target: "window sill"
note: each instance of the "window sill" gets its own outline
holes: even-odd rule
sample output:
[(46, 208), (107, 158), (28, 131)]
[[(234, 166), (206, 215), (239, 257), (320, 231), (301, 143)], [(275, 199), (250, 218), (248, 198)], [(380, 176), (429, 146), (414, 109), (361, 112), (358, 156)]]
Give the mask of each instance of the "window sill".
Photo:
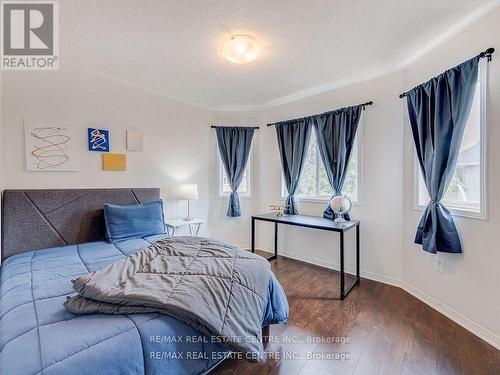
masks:
[[(451, 213), (454, 216), (471, 219), (488, 221), (488, 218), (486, 212), (468, 210), (464, 209), (455, 208), (447, 206), (445, 202), (444, 205)], [(426, 206), (421, 205), (417, 204), (414, 206), (414, 210), (419, 211), (424, 211), (426, 207)]]
[[(253, 196), (251, 195), (243, 195), (239, 194), (239, 198), (242, 199), (253, 199)], [(229, 199), (229, 194), (225, 195), (218, 195), (217, 198), (220, 199)]]
[[(331, 199), (323, 198), (313, 198), (299, 197), (295, 197), (295, 201), (297, 202), (312, 203), (323, 204), (327, 204), (330, 200)], [(360, 206), (363, 204), (359, 201), (351, 201), (353, 206)], [(281, 201), (285, 201), (287, 197), (281, 197), (280, 199)]]

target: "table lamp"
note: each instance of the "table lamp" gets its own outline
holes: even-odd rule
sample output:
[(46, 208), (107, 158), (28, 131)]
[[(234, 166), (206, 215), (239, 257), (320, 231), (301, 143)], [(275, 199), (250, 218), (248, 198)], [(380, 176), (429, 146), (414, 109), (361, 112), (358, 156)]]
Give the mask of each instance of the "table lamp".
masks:
[(169, 189), (169, 194), (168, 194), (171, 199), (182, 200), (187, 200), (188, 206), (187, 217), (183, 218), (183, 220), (188, 221), (194, 220), (190, 215), (190, 200), (195, 200), (199, 198), (198, 193), (197, 184), (181, 184), (173, 187), (173, 189)]

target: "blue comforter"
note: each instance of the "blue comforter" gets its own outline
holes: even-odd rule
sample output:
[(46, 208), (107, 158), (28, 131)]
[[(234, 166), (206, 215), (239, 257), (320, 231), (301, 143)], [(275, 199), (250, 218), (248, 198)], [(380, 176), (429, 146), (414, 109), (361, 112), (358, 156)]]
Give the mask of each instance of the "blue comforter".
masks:
[[(95, 242), (23, 253), (7, 259), (2, 266), (0, 278), (0, 373), (16, 375), (30, 374), (198, 374), (209, 371), (228, 355), (227, 350), (184, 323), (168, 316), (156, 314), (112, 315), (90, 315), (80, 316), (69, 313), (62, 307), (66, 297), (74, 294), (70, 280), (84, 273), (95, 271), (110, 263), (141, 249), (163, 236), (132, 239), (113, 244), (105, 242)], [(288, 304), (282, 288), (271, 272), (267, 302), (263, 316), (263, 325), (285, 323), (288, 318)]]

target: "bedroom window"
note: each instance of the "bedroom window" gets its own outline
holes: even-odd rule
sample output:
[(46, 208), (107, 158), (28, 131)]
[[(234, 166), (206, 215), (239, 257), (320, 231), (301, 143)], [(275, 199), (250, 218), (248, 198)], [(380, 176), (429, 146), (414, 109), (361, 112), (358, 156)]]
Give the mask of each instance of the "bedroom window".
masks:
[[(252, 157), (253, 151), (251, 149), (244, 174), (240, 185), (238, 189), (238, 193), (240, 197), (251, 197), (251, 173)], [(222, 197), (228, 197), (231, 192), (230, 184), (229, 184), (227, 175), (224, 169), (220, 156), (219, 152), (217, 152), (218, 158), (218, 174), (219, 196)]]
[[(311, 136), (307, 155), (295, 196), (296, 200), (309, 201), (328, 201), (333, 194), (333, 190), (328, 180), (325, 168), (320, 155), (314, 129)], [(342, 193), (347, 195), (353, 203), (360, 203), (361, 199), (360, 189), (361, 161), (361, 151), (363, 124), (363, 118), (361, 118), (348, 166), (347, 175)], [(288, 193), (282, 177), (282, 197), (286, 197)]]
[[(485, 104), (487, 69), (486, 59), (481, 59), (477, 83), (471, 111), (465, 130), (454, 174), (448, 189), (442, 201), (447, 208), (455, 215), (475, 218), (486, 219), (486, 198), (485, 183), (486, 165), (485, 161), (486, 151), (485, 138), (486, 140), (485, 117), (486, 111)], [(415, 155), (416, 186), (415, 191), (416, 209), (425, 209), (429, 199), (419, 166)]]

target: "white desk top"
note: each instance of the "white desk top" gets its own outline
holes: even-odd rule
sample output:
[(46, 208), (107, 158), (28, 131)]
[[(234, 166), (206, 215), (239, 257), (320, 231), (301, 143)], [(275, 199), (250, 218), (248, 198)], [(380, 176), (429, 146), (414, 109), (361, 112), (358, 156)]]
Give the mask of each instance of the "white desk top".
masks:
[(359, 221), (353, 220), (343, 223), (335, 223), (334, 220), (321, 217), (302, 215), (288, 215), (278, 216), (274, 213), (264, 213), (266, 214), (252, 215), (252, 219), (275, 222), (279, 223), (325, 230), (329, 230), (339, 232), (344, 232), (354, 227), (359, 224)]
[(180, 218), (176, 218), (172, 219), (166, 219), (164, 224), (170, 227), (176, 228), (188, 225), (201, 224), (206, 223), (206, 220), (194, 218), (193, 219), (189, 221), (185, 221), (184, 219)]

